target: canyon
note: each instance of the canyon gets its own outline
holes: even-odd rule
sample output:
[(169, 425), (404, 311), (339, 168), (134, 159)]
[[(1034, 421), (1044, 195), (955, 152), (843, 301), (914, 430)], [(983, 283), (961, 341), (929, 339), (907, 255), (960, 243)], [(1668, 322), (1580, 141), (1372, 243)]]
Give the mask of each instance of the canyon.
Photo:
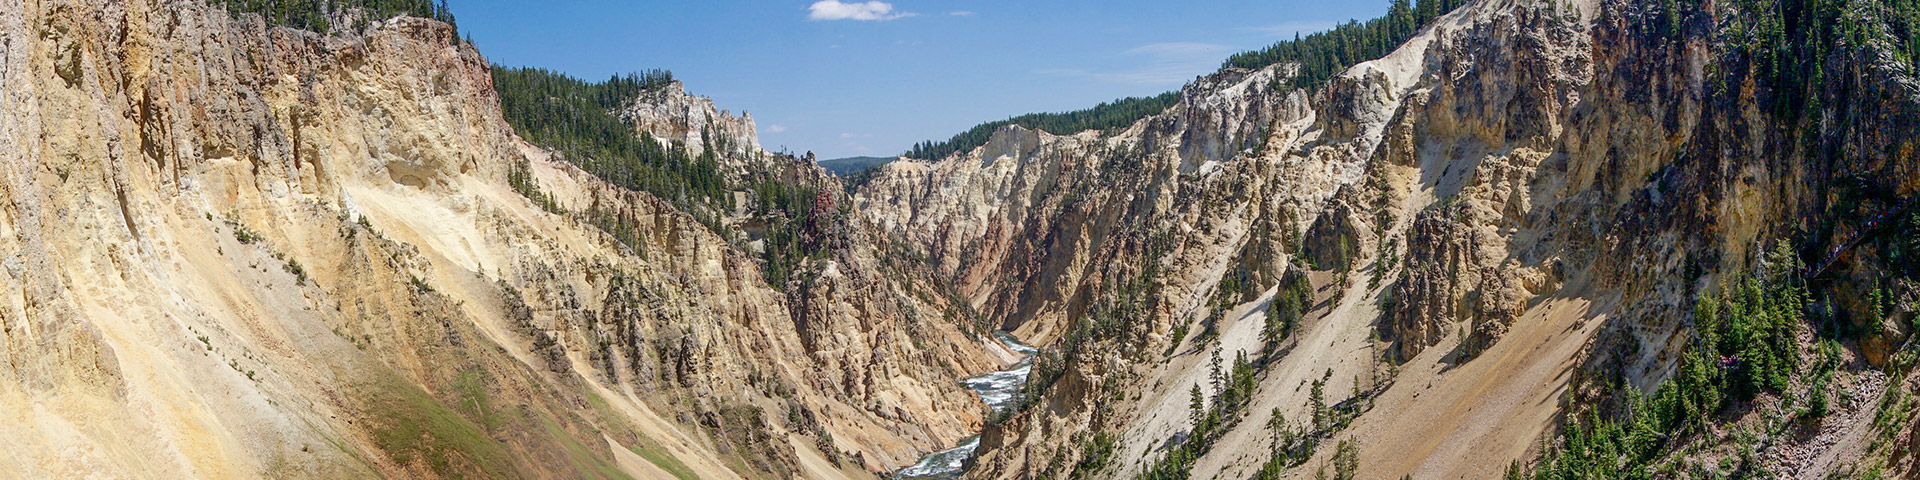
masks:
[[(1581, 428), (1646, 417), (1641, 401), (1689, 378), (1707, 351), (1721, 379), (1764, 368), (1759, 357), (1713, 349), (1724, 338), (1766, 337), (1804, 367), (1673, 435), (1640, 471), (1652, 477), (1897, 478), (1918, 474), (1913, 334), (1920, 293), (1910, 268), (1920, 216), (1906, 212), (1920, 179), (1913, 151), (1920, 82), (1893, 26), (1838, 42), (1805, 92), (1788, 91), (1746, 47), (1743, 6), (1608, 0), (1474, 0), (1437, 15), (1382, 57), (1360, 59), (1317, 84), (1300, 62), (1224, 67), (1183, 87), (1171, 107), (1121, 127), (1062, 133), (1010, 122), (981, 144), (941, 158), (899, 158), (857, 175), (834, 176), (811, 158), (763, 150), (756, 125), (673, 81), (651, 85), (609, 113), (637, 136), (713, 160), (716, 199), (639, 190), (577, 156), (530, 141), (503, 112), (497, 69), (446, 22), (403, 15), (326, 33), (291, 28), (198, 0), (30, 0), (0, 5), (0, 354), (0, 474), (12, 478), (892, 478), (1306, 478), (1483, 478), (1532, 471), (1551, 479), (1580, 451)], [(1760, 282), (1797, 292), (1787, 334), (1719, 334), (1717, 302), (1744, 299)], [(789, 192), (802, 207), (775, 207), (768, 191)], [(1762, 314), (1729, 306), (1733, 325)]]

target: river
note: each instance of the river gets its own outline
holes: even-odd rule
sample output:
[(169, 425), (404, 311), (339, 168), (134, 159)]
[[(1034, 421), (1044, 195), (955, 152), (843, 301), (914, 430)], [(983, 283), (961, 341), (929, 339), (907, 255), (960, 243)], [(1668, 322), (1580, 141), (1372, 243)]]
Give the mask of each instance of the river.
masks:
[[(1010, 349), (1025, 356), (1022, 360), (1009, 369), (982, 374), (963, 379), (962, 383), (977, 394), (996, 413), (1002, 412), (1020, 391), (1026, 382), (1037, 350), (1020, 342), (1007, 333), (996, 331), (994, 335)], [(896, 472), (894, 478), (898, 480), (946, 480), (959, 478), (965, 469), (965, 462), (972, 457), (979, 444), (979, 436), (975, 435), (962, 440), (957, 447), (929, 454), (916, 464)]]

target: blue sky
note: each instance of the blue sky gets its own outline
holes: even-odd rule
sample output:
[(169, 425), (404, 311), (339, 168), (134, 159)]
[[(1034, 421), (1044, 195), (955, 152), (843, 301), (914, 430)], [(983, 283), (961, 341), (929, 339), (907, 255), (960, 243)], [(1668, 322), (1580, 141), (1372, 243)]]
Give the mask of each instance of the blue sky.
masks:
[(892, 156), (921, 140), (943, 139), (979, 123), (1030, 112), (1075, 110), (1120, 97), (1151, 95), (1175, 89), (1197, 76), (1215, 70), (1226, 56), (1354, 19), (1383, 15), (1389, 0), (1330, 1), (1296, 0), (1107, 1), (893, 0), (887, 2), (830, 0), (558, 1), (454, 0), (451, 6), (462, 28), (492, 62), (510, 66), (538, 66), (597, 81), (616, 73), (658, 68), (671, 70), (693, 93), (714, 98), (723, 109), (752, 112), (759, 126), (763, 145), (770, 150), (814, 151), (822, 158), (867, 155)]

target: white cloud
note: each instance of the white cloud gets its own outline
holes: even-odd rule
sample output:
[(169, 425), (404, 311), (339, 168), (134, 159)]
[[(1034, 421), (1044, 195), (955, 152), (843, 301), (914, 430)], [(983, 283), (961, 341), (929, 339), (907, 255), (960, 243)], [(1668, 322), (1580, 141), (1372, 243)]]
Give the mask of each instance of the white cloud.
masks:
[(1044, 69), (1035, 72), (1044, 75), (1083, 77), (1110, 82), (1141, 85), (1179, 85), (1191, 80), (1194, 76), (1208, 73), (1218, 68), (1219, 63), (1233, 48), (1221, 45), (1191, 42), (1171, 42), (1145, 45), (1124, 52), (1125, 56), (1145, 58), (1137, 67), (1122, 71), (1091, 71), (1083, 69)]
[(966, 11), (955, 11), (947, 12), (947, 15), (954, 16), (972, 16), (976, 13), (972, 11)]
[(812, 4), (809, 8), (809, 19), (820, 21), (843, 20), (874, 21), (884, 21), (919, 15), (907, 12), (894, 13), (894, 5), (876, 0), (863, 2), (845, 3), (835, 0), (822, 0)]
[(766, 130), (770, 133), (782, 133), (787, 131), (789, 129), (787, 127), (781, 124), (769, 124)]

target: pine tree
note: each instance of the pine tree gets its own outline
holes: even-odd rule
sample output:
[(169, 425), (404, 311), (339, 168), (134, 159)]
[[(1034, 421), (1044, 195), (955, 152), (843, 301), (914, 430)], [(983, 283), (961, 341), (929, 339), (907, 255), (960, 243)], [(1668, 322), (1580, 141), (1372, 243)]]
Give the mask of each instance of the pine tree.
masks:
[[(1309, 406), (1312, 417), (1313, 426), (1316, 432), (1325, 431), (1328, 427), (1328, 413), (1324, 400), (1324, 389), (1326, 382), (1326, 377), (1311, 382), (1309, 398)], [(1332, 370), (1327, 370), (1329, 376)]]
[(1333, 462), (1335, 471), (1334, 478), (1338, 480), (1352, 480), (1356, 477), (1359, 463), (1357, 455), (1357, 447), (1347, 440), (1342, 440), (1337, 446)]
[[(1365, 391), (1362, 386), (1362, 379), (1357, 373), (1354, 377), (1352, 385), (1352, 392), (1350, 398), (1356, 401), (1364, 397)], [(1357, 404), (1354, 408), (1358, 408)]]
[(1217, 347), (1211, 351), (1209, 360), (1210, 370), (1209, 376), (1211, 383), (1214, 403), (1218, 404), (1222, 393), (1225, 389), (1226, 380), (1222, 368), (1222, 361), (1220, 355), (1220, 349)]
[(1191, 422), (1194, 426), (1197, 429), (1206, 415), (1206, 403), (1204, 395), (1201, 390), (1199, 384), (1195, 383), (1191, 388), (1190, 393), (1190, 412)]
[(1273, 456), (1278, 457), (1286, 454), (1286, 448), (1291, 442), (1291, 432), (1280, 409), (1276, 407), (1272, 410), (1266, 426), (1272, 438), (1271, 450)]

